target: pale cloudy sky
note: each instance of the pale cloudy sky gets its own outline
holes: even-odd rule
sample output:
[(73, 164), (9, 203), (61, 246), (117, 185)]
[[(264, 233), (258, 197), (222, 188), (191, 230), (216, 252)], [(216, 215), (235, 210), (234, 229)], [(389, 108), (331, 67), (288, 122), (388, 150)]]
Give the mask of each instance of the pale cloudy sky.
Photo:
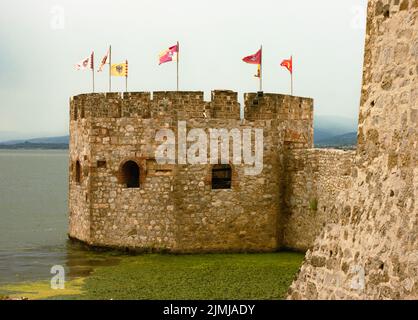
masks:
[[(243, 93), (257, 90), (256, 67), (242, 62), (242, 57), (256, 52), (262, 43), (264, 51), (264, 92), (289, 93), (289, 74), (280, 65), (281, 60), (293, 54), (295, 73), (295, 95), (314, 97), (316, 115), (335, 115), (356, 119), (359, 106), (364, 45), (366, 0), (176, 0), (0, 0), (0, 132), (11, 132), (15, 134), (46, 135), (66, 134), (68, 130), (68, 100), (70, 96), (91, 91), (91, 72), (74, 70), (74, 64), (94, 50), (96, 54), (96, 66), (110, 43), (113, 51), (112, 62), (129, 59), (129, 91), (175, 90), (175, 63), (158, 66), (157, 59), (158, 53), (179, 40), (181, 47), (180, 76), (182, 90), (203, 90), (208, 100), (212, 89), (231, 89)], [(107, 91), (107, 71), (96, 75), (96, 91)], [(113, 78), (113, 89), (124, 90), (124, 79)]]

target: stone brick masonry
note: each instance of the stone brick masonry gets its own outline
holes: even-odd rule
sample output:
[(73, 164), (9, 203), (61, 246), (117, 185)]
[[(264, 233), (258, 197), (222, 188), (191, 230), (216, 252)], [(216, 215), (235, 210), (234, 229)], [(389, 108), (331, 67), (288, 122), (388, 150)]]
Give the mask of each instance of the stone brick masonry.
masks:
[(325, 224), (332, 221), (336, 221), (337, 217), (331, 213), (329, 209), (335, 206), (335, 201), (338, 194), (349, 187), (351, 180), (351, 172), (354, 155), (354, 151), (349, 151), (322, 149), (295, 149), (288, 152), (285, 161), (285, 179), (283, 197), (284, 195), (283, 246), (295, 250), (304, 250), (312, 245), (315, 239), (319, 234)]
[[(240, 108), (235, 91), (214, 91), (210, 102), (203, 101), (203, 92), (162, 92), (146, 93), (128, 93), (86, 94), (73, 97), (70, 102), (70, 156), (69, 235), (91, 245), (144, 250), (166, 250), (174, 252), (259, 251), (273, 251), (285, 246), (303, 250), (310, 246), (326, 219), (321, 210), (315, 212), (309, 209), (309, 201), (316, 197), (321, 208), (332, 205), (336, 189), (345, 185), (347, 170), (351, 169), (350, 154), (340, 151), (311, 151), (313, 143), (313, 103), (311, 99), (264, 93), (250, 93), (245, 95), (245, 119), (240, 120)], [(211, 128), (240, 129), (261, 127), (264, 131), (264, 168), (260, 175), (252, 176), (244, 174), (245, 165), (231, 165), (231, 189), (212, 189), (212, 165), (158, 164), (155, 159), (155, 149), (160, 144), (155, 141), (156, 130), (163, 128), (171, 129), (176, 133), (179, 120), (186, 120), (188, 129), (201, 128), (207, 131)], [(140, 184), (138, 188), (127, 188), (122, 168), (131, 160), (139, 167)], [(327, 167), (336, 168), (326, 179), (320, 177)]]
[(369, 2), (362, 96), (359, 120), (358, 148), (353, 169), (351, 186), (338, 195), (334, 206), (327, 207), (326, 214), (332, 218), (315, 241), (312, 249), (308, 251), (303, 265), (289, 292), (289, 299), (418, 299), (418, 149), (418, 0), (373, 0)]
[[(363, 298), (418, 299), (418, 293), (418, 165), (418, 0), (370, 0), (369, 5), (361, 107), (359, 118), (358, 148), (356, 152), (313, 149), (313, 103), (311, 99), (272, 94), (249, 93), (245, 95), (245, 119), (240, 120), (237, 93), (229, 91), (213, 91), (211, 101), (203, 101), (203, 92), (153, 92), (142, 92), (77, 95), (70, 100), (70, 149), (69, 236), (93, 245), (141, 250), (166, 250), (174, 252), (259, 251), (273, 251), (282, 248), (308, 250), (303, 266), (289, 291), (289, 299), (342, 299)], [(188, 129), (233, 128), (262, 128), (264, 132), (264, 169), (260, 175), (250, 176), (244, 174), (245, 165), (230, 165), (230, 189), (212, 189), (213, 165), (160, 165), (155, 160), (155, 134), (158, 129), (170, 128), (177, 134), (178, 120), (187, 120)], [(133, 163), (139, 170), (139, 187), (127, 188), (125, 166)]]

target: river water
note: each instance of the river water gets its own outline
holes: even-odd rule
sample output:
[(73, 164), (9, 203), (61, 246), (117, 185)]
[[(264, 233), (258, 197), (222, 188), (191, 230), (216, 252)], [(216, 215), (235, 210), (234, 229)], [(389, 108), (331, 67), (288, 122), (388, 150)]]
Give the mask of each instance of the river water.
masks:
[(117, 263), (118, 258), (110, 258), (105, 255), (87, 250), (68, 241), (67, 234), (68, 221), (67, 216), (68, 176), (68, 151), (54, 150), (0, 150), (0, 284), (47, 279), (52, 276), (51, 271), (52, 266), (59, 265), (64, 267), (69, 277), (86, 275), (91, 272), (93, 267), (101, 264), (105, 265)]

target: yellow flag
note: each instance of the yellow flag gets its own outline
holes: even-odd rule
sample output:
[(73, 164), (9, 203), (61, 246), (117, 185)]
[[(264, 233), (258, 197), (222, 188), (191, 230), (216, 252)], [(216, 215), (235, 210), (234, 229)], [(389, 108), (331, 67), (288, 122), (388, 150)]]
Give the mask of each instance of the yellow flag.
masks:
[(111, 67), (111, 75), (114, 76), (120, 76), (127, 77), (128, 75), (128, 65), (127, 60), (126, 62), (117, 64), (112, 64)]
[(258, 64), (257, 73), (258, 74), (254, 75), (255, 77), (260, 78), (261, 74), (261, 66), (262, 65)]

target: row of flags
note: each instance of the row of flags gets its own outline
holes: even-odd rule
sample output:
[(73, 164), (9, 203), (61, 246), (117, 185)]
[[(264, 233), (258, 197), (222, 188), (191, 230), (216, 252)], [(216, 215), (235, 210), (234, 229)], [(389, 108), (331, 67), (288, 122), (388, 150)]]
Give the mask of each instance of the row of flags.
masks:
[[(127, 91), (128, 67), (128, 62), (126, 59), (124, 62), (113, 64), (111, 62), (111, 47), (110, 45), (105, 55), (102, 59), (97, 72), (102, 72), (104, 68), (108, 63), (109, 67), (109, 93), (111, 90), (111, 77), (114, 76), (121, 77), (125, 77), (125, 81), (126, 91)], [(94, 91), (94, 51), (92, 51), (90, 55), (84, 59), (74, 65), (77, 70), (92, 70), (92, 75), (93, 93)]]
[[(257, 69), (257, 74), (254, 76), (260, 79), (260, 91), (262, 91), (262, 54), (263, 50), (261, 45), (259, 50), (254, 54), (247, 56), (242, 59), (245, 62), (249, 64), (255, 64), (258, 66)], [(291, 78), (291, 93), (293, 96), (293, 58), (291, 55), (290, 59), (286, 59), (282, 61), (280, 65), (285, 68), (290, 72)]]
[[(126, 59), (124, 62), (113, 64), (111, 62), (111, 46), (110, 46), (101, 61), (97, 72), (102, 72), (105, 66), (109, 64), (109, 93), (111, 90), (111, 76), (121, 77), (125, 77), (126, 85), (126, 92), (127, 90), (128, 68), (128, 62)], [(175, 45), (171, 46), (167, 49), (160, 52), (158, 59), (159, 65), (165, 63), (174, 61), (177, 62), (177, 92), (179, 88), (179, 41)], [(254, 76), (260, 79), (260, 91), (262, 91), (262, 59), (263, 51), (262, 47), (254, 54), (247, 56), (242, 59), (245, 63), (257, 65), (257, 74)], [(94, 93), (94, 51), (92, 51), (90, 55), (75, 65), (76, 70), (92, 70), (93, 90)], [(291, 76), (291, 93), (293, 96), (293, 58), (291, 55), (290, 59), (283, 60), (280, 65), (288, 70)]]
[[(110, 72), (112, 76), (121, 76), (126, 77), (128, 74), (128, 63), (126, 59), (125, 62), (115, 64), (111, 64), (107, 61), (110, 61), (109, 56), (109, 50), (107, 54), (103, 57), (100, 65), (97, 71), (98, 72), (102, 72), (106, 64), (110, 64)], [(78, 63), (76, 63), (75, 68), (78, 70), (94, 70), (94, 53), (93, 51), (90, 55)]]

